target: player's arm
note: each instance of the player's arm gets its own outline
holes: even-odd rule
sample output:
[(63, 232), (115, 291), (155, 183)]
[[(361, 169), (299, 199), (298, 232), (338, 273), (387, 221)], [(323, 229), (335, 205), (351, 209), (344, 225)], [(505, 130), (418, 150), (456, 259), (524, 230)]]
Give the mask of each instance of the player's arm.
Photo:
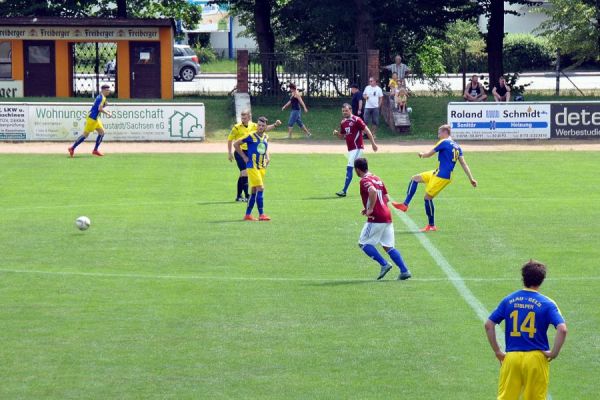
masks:
[(427, 152), (422, 152), (418, 153), (418, 156), (421, 158), (428, 158), (432, 156), (437, 152), (435, 151), (437, 150), (433, 149)]
[(502, 363), (505, 357), (505, 353), (501, 350), (498, 344), (495, 331), (495, 323), (489, 319), (485, 322), (484, 326), (487, 338), (490, 345), (495, 354), (497, 359)]
[(458, 160), (460, 164), (471, 183), (473, 187), (477, 187), (477, 182), (474, 178), (471, 172), (469, 167), (465, 161), (463, 156), (459, 156)]
[(343, 139), (344, 137), (344, 136), (341, 132), (343, 129), (341, 124), (340, 126), (340, 131), (339, 131), (335, 129), (333, 131), (333, 135), (338, 137), (339, 139)]
[(241, 148), (241, 144), (243, 143), (244, 139), (242, 139), (235, 141), (233, 144), (233, 146), (238, 154), (241, 156), (244, 161), (244, 162), (248, 162), (248, 157), (246, 156)]
[(265, 166), (268, 166), (270, 163), (270, 153), (267, 149), (267, 152), (265, 154)]
[(105, 110), (105, 105), (102, 104), (102, 101), (99, 102), (99, 106), (98, 110), (100, 114), (101, 113), (107, 115), (108, 117), (112, 117), (112, 115), (109, 111)]
[(228, 136), (227, 146), (228, 152), (228, 159), (230, 162), (234, 159), (233, 152), (234, 151), (233, 146), (235, 131), (235, 125), (234, 127)]
[(265, 131), (270, 131), (276, 128), (282, 124), (283, 123), (279, 120), (276, 120), (274, 123), (274, 124), (267, 125)]
[(367, 204), (370, 206), (365, 210), (365, 215), (369, 216), (373, 213), (375, 204), (376, 204), (377, 198), (377, 191), (375, 187), (374, 186), (370, 186), (368, 190), (368, 200)]
[(374, 152), (377, 152), (378, 148), (378, 147), (372, 134), (372, 133), (368, 127), (368, 126), (365, 125), (364, 131), (366, 134), (368, 138), (371, 143), (372, 148)]
[(300, 104), (303, 108), (305, 113), (309, 112), (308, 111), (308, 110), (301, 96), (298, 94), (296, 97), (298, 100)]
[(557, 358), (564, 343), (566, 338), (567, 332), (567, 327), (565, 323), (562, 323), (557, 326), (557, 332), (555, 338), (554, 345), (551, 351), (544, 351), (544, 353), (549, 360), (550, 361)]

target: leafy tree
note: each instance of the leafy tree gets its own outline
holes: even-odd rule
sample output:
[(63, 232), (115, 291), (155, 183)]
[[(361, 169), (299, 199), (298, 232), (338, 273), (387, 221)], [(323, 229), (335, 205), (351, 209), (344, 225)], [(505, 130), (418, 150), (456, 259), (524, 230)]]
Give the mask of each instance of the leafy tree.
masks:
[(575, 66), (589, 60), (598, 60), (600, 52), (599, 48), (600, 36), (598, 25), (598, 14), (600, 11), (588, 1), (580, 0), (549, 0), (551, 7), (540, 10), (550, 18), (540, 25), (538, 30), (543, 36), (547, 37), (554, 48), (559, 49), (562, 54), (569, 54), (575, 62)]

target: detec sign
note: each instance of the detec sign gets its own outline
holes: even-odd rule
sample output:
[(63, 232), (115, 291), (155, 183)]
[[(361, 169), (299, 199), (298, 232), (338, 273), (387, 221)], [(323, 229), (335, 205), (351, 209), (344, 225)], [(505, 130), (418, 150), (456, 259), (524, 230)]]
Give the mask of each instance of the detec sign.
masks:
[(558, 138), (585, 139), (600, 138), (600, 103), (580, 103), (576, 102), (570, 103), (553, 103), (552, 106), (551, 134), (552, 138)]
[(159, 40), (159, 28), (155, 27), (118, 27), (114, 28), (100, 27), (45, 27), (43, 26), (37, 27), (0, 26), (0, 40), (127, 40), (132, 41), (155, 40)]

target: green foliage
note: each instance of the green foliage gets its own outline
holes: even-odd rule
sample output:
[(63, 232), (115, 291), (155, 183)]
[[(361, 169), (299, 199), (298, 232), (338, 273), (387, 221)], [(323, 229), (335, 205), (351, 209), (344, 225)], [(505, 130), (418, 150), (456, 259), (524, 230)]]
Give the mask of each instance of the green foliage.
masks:
[(483, 71), (487, 69), (487, 55), (485, 52), (485, 44), (476, 22), (461, 21), (457, 21), (446, 26), (445, 40), (443, 41), (444, 59), (444, 65), (447, 72), (452, 73), (462, 72), (463, 54), (464, 53), (466, 71)]
[(536, 70), (551, 69), (554, 58), (553, 50), (547, 39), (529, 34), (507, 34), (504, 40), (504, 70), (510, 72), (516, 72), (528, 70)]
[(196, 47), (192, 47), (198, 57), (201, 64), (211, 63), (216, 62), (218, 58), (216, 52), (209, 46), (200, 46)]
[(581, 0), (548, 0), (552, 7), (545, 7), (540, 10), (550, 18), (540, 25), (537, 31), (548, 38), (553, 48), (560, 49), (561, 54), (567, 54), (574, 60), (577, 65), (590, 60), (598, 60), (600, 57), (598, 46), (600, 31), (598, 28), (598, 11), (592, 4), (588, 4)]

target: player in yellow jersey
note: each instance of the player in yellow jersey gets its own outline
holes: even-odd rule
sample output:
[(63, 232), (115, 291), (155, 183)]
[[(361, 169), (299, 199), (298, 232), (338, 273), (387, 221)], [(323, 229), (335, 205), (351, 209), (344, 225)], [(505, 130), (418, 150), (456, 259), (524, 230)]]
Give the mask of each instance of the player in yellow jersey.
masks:
[(109, 85), (105, 84), (101, 88), (101, 93), (96, 97), (93, 105), (89, 112), (84, 129), (83, 134), (78, 137), (71, 147), (68, 148), (68, 152), (72, 158), (74, 155), (75, 148), (85, 140), (92, 132), (96, 131), (97, 133), (96, 143), (92, 154), (98, 156), (104, 156), (99, 150), (99, 147), (103, 139), (105, 133), (104, 128), (100, 119), (100, 114), (105, 114), (110, 117), (111, 113), (104, 108), (107, 106), (106, 97), (110, 94), (111, 90)]
[[(237, 193), (235, 201), (242, 202), (247, 202), (249, 198), (248, 187), (248, 177), (246, 168), (246, 164), (240, 154), (234, 152), (233, 145), (234, 142), (244, 138), (253, 132), (257, 132), (257, 124), (253, 122), (250, 110), (246, 109), (241, 112), (241, 122), (233, 126), (228, 138), (227, 146), (228, 150), (228, 158), (230, 162), (235, 158), (237, 166), (240, 172), (237, 183)], [(265, 130), (269, 131), (282, 124), (279, 119), (275, 123), (267, 126)], [(241, 148), (247, 156), (247, 144), (242, 142)]]

